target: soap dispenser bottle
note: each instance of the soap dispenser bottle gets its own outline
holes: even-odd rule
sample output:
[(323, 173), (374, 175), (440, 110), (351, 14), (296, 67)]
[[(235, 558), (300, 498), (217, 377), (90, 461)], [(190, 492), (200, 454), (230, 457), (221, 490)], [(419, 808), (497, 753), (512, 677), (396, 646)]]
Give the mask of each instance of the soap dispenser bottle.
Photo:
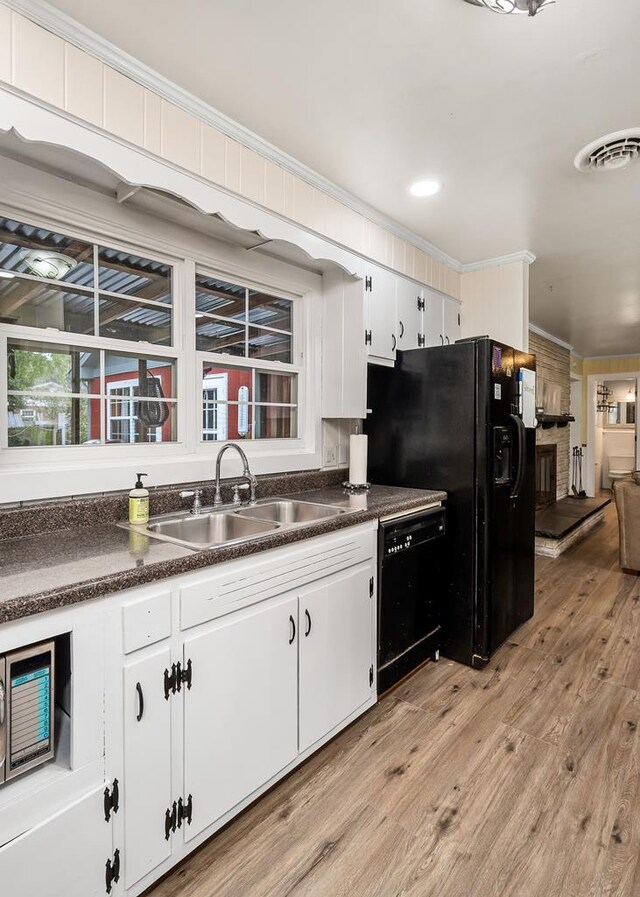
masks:
[(142, 482), (142, 478), (149, 475), (145, 473), (136, 473), (137, 478), (134, 489), (129, 492), (129, 522), (132, 524), (146, 524), (149, 519), (149, 490), (145, 488)]

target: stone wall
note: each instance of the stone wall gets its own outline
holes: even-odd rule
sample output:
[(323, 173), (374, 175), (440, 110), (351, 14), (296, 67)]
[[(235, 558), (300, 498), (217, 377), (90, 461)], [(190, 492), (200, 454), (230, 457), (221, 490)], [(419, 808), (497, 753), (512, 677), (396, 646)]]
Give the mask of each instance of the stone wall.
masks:
[[(537, 377), (560, 385), (562, 397), (562, 412), (570, 411), (570, 351), (530, 330), (529, 339), (529, 351), (537, 356)], [(538, 428), (536, 435), (537, 444), (556, 444), (558, 460), (557, 475), (557, 495), (559, 499), (567, 496), (570, 488), (570, 430), (568, 426), (563, 428), (555, 426), (548, 429)]]

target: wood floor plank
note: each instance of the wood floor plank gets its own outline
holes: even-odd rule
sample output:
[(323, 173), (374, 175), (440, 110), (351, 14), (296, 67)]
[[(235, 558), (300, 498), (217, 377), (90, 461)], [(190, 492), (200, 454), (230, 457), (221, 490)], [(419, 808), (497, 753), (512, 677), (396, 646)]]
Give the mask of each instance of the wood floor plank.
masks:
[(604, 524), (559, 559), (540, 559), (536, 572), (536, 615), (495, 654), (486, 670), (476, 671), (445, 660), (424, 667), (205, 845), (150, 893), (155, 897), (471, 897), (640, 897), (640, 578), (624, 574), (618, 567), (616, 508), (609, 507)]

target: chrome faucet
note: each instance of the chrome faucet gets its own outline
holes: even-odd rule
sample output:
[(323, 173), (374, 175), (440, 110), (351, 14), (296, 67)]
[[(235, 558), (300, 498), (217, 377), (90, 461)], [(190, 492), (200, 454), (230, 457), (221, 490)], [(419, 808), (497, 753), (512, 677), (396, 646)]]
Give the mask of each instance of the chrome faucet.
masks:
[(222, 502), (220, 487), (220, 471), (222, 458), (226, 451), (234, 448), (239, 454), (243, 464), (243, 473), (241, 478), (248, 484), (250, 492), (250, 502), (253, 503), (256, 499), (257, 478), (251, 473), (247, 457), (243, 450), (238, 444), (230, 442), (224, 445), (220, 450), (217, 457), (216, 466), (214, 506), (219, 506)]

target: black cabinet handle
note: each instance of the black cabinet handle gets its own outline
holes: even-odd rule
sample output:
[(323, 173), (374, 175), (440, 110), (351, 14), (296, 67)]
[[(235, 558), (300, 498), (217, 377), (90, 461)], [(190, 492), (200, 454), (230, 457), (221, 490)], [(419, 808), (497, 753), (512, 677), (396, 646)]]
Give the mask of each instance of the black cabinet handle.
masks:
[(139, 707), (138, 712), (136, 716), (137, 721), (140, 722), (143, 716), (144, 710), (144, 700), (143, 691), (140, 682), (136, 682), (136, 689), (138, 697)]
[(404, 334), (404, 329), (405, 331), (404, 325), (402, 321), (399, 321), (400, 332), (399, 334), (400, 338), (403, 338)]
[(290, 645), (294, 642), (296, 634), (296, 628), (295, 621), (292, 615), (290, 615), (289, 618), (291, 626), (291, 636), (289, 640)]
[(396, 349), (397, 342), (395, 334), (392, 334), (392, 338), (393, 342), (392, 351), (395, 351)]
[(440, 333), (441, 344), (443, 345), (445, 344), (443, 335), (441, 334)]
[(450, 340), (448, 336), (444, 337), (446, 338), (446, 343), (449, 344), (450, 344)]
[(311, 631), (312, 625), (311, 617), (309, 612), (306, 608), (305, 611), (305, 615), (307, 622), (307, 627), (305, 633), (305, 637), (309, 636)]

